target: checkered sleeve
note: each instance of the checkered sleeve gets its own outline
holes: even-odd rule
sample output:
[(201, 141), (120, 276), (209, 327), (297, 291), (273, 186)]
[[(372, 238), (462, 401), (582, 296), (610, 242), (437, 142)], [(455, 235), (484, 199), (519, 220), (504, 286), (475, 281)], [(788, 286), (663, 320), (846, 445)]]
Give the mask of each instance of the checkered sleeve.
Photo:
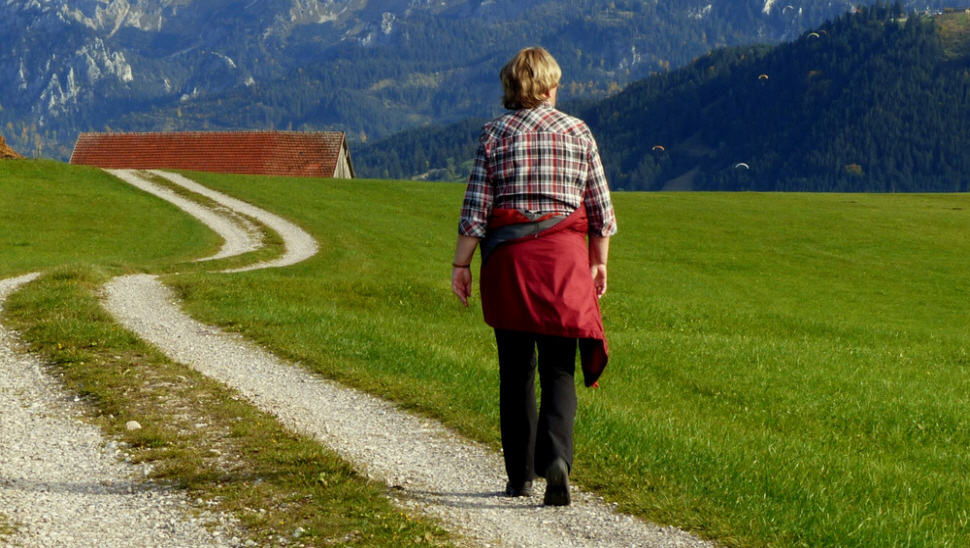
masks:
[(584, 203), (586, 207), (589, 221), (589, 235), (603, 237), (612, 236), (618, 231), (607, 181), (595, 141), (590, 138), (590, 145), (587, 150), (587, 159), (589, 170)]
[(490, 215), (494, 198), (494, 191), (490, 183), (486, 144), (483, 140), (479, 145), (464, 197), (458, 230), (459, 234), (481, 238), (485, 236), (488, 219)]

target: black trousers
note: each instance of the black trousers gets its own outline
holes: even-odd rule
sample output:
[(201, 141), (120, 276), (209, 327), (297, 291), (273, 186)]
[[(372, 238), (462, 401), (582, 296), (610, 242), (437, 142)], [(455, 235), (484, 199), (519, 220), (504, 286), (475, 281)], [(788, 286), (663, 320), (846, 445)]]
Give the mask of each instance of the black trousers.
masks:
[[(545, 473), (546, 469), (556, 457), (562, 457), (571, 470), (573, 455), (573, 429), (577, 406), (577, 399), (574, 379), (577, 339), (502, 330), (496, 330), (500, 372), (500, 416), (503, 451), (509, 481), (516, 482), (530, 480)], [(537, 364), (540, 378), (541, 402), (537, 412), (535, 380)]]

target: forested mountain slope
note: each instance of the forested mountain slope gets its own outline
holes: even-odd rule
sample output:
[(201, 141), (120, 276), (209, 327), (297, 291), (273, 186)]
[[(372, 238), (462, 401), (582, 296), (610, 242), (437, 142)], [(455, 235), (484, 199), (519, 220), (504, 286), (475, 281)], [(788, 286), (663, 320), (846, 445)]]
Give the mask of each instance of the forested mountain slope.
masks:
[[(79, 131), (137, 131), (231, 129), (345, 130), (353, 142), (371, 141), (410, 128), (496, 114), (495, 75), (501, 63), (519, 48), (540, 43), (555, 53), (569, 76), (562, 98), (602, 98), (647, 75), (678, 68), (715, 47), (779, 41), (792, 38), (859, 3), (850, 0), (418, 0), (35, 0), (0, 2), (0, 129), (12, 147), (30, 156), (67, 158)], [(906, 0), (907, 7), (936, 10), (959, 0)]]
[[(934, 16), (903, 14), (900, 2), (856, 10), (782, 45), (722, 48), (701, 57), (683, 69), (636, 82), (614, 96), (600, 102), (564, 104), (562, 108), (585, 119), (596, 134), (612, 188), (629, 190), (693, 189), (698, 190), (871, 191), (966, 191), (970, 166), (970, 62), (967, 45), (970, 34), (970, 14), (960, 11)], [(391, 141), (357, 151), (358, 172), (375, 176), (401, 176), (390, 170), (395, 161), (415, 173), (461, 165), (475, 151), (467, 123), (438, 133), (404, 134)], [(427, 166), (408, 164), (417, 149), (429, 151)], [(443, 172), (461, 178), (460, 168)]]

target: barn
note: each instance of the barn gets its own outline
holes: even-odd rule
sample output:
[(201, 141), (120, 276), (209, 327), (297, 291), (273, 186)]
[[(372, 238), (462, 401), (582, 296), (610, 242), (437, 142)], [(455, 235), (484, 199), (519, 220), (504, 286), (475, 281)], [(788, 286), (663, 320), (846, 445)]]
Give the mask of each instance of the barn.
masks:
[(80, 133), (69, 163), (111, 169), (164, 169), (294, 177), (355, 178), (345, 134), (341, 132), (250, 131), (228, 131), (222, 132), (91, 133)]

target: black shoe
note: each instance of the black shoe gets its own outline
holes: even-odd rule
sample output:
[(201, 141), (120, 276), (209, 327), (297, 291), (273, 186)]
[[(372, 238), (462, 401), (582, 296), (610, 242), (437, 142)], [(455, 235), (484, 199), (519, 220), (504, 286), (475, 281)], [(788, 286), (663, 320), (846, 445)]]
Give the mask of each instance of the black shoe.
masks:
[(548, 467), (545, 474), (547, 485), (544, 498), (544, 504), (551, 506), (567, 506), (571, 503), (568, 478), (569, 473), (567, 464), (561, 457), (557, 457)]
[(514, 483), (511, 481), (507, 482), (505, 494), (510, 497), (528, 497), (532, 495), (533, 491), (533, 482), (528, 480), (520, 483)]

